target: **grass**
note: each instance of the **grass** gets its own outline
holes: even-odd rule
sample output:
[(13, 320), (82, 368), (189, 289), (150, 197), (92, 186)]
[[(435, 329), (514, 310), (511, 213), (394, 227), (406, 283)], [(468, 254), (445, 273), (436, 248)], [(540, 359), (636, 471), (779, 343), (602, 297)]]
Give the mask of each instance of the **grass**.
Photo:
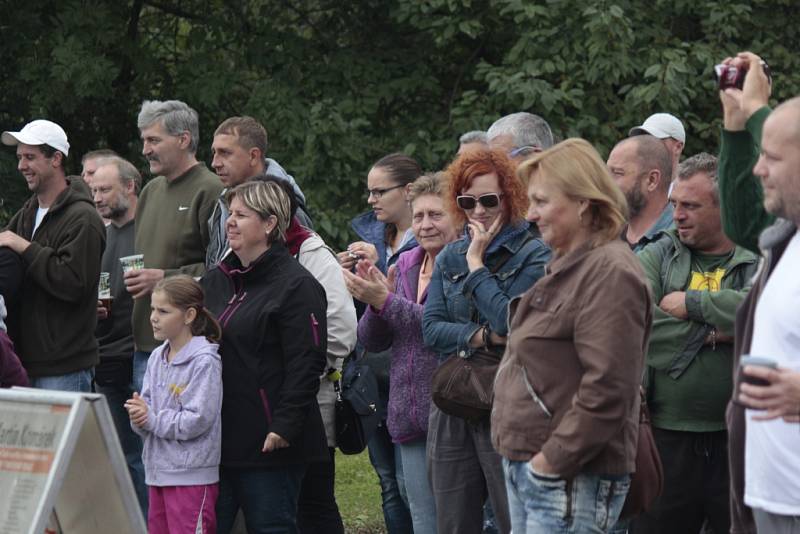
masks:
[(349, 534), (386, 534), (381, 505), (380, 487), (377, 475), (369, 460), (367, 450), (357, 455), (343, 455), (337, 449), (336, 454), (336, 469), (335, 490), (336, 498), (344, 524), (345, 532)]

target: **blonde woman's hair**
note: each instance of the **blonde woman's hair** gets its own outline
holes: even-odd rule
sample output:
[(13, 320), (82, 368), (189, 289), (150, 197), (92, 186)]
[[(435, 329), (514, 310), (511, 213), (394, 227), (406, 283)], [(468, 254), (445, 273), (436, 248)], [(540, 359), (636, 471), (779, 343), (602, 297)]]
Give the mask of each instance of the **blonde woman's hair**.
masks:
[(447, 173), (441, 172), (427, 173), (421, 176), (409, 185), (408, 198), (409, 203), (413, 203), (418, 198), (425, 195), (430, 195), (441, 196), (447, 187), (448, 181)]
[(226, 200), (229, 206), (234, 198), (238, 198), (244, 206), (258, 214), (261, 219), (265, 221), (271, 216), (275, 216), (277, 224), (268, 235), (268, 243), (285, 243), (286, 232), (291, 221), (291, 212), (290, 201), (286, 193), (281, 186), (273, 182), (257, 181), (249, 181), (235, 187), (226, 194)]
[(618, 239), (628, 216), (627, 204), (624, 195), (611, 176), (605, 163), (591, 144), (581, 138), (570, 138), (522, 163), (517, 170), (518, 177), (526, 184), (531, 180), (541, 180), (559, 189), (564, 195), (573, 200), (587, 200), (589, 205), (590, 226), (593, 235), (590, 239), (594, 247)]

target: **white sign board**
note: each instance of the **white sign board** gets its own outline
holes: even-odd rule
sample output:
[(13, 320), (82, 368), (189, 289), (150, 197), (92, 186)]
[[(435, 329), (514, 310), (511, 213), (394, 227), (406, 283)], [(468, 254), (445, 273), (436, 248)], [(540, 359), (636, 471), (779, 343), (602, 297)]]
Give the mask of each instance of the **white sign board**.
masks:
[(60, 531), (75, 534), (106, 532), (140, 534), (147, 531), (104, 396), (22, 388), (9, 390), (0, 390), (0, 524), (0, 534), (40, 534)]

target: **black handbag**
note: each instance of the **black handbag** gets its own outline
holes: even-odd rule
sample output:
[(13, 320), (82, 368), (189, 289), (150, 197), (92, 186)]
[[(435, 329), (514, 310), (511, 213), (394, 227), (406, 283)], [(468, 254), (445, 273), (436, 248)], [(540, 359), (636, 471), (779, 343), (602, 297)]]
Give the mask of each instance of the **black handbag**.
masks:
[(371, 369), (366, 364), (355, 361), (350, 361), (345, 365), (341, 381), (334, 382), (334, 388), (336, 393), (335, 410), (335, 422), (336, 442), (338, 447), (343, 454), (358, 454), (364, 450), (380, 422), (378, 385), (377, 380)]

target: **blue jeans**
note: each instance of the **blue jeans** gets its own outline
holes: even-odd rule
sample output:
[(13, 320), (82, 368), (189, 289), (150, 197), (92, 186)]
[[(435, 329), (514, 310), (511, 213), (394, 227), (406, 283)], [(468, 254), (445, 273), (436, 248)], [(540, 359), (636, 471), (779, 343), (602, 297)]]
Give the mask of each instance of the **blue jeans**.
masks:
[(296, 521), (297, 505), (301, 483), (306, 469), (306, 465), (292, 465), (282, 469), (248, 469), (220, 468), (220, 490), (216, 508), (218, 534), (228, 534), (231, 530), (240, 507), (242, 509), (248, 534), (294, 534), (298, 532)]
[(410, 509), (414, 534), (436, 534), (436, 507), (428, 476), (426, 453), (426, 440), (419, 440), (412, 442), (395, 445), (400, 453), (400, 462), (402, 466), (403, 478)]
[(384, 421), (376, 430), (368, 444), (369, 458), (380, 480), (383, 512), (388, 534), (409, 534), (413, 532), (412, 522), (404, 487), (402, 467), (402, 463), (398, 461), (398, 455), (389, 435)]
[(137, 391), (132, 383), (127, 385), (110, 385), (102, 386), (95, 384), (95, 392), (105, 395), (131, 478), (144, 518), (148, 518), (148, 489), (145, 483), (145, 472), (142, 460), (143, 441), (131, 428), (129, 416), (124, 406), (125, 401), (132, 397), (133, 392)]
[(34, 388), (75, 392), (91, 393), (93, 376), (92, 369), (90, 368), (62, 375), (33, 378), (30, 379), (30, 385)]
[(604, 534), (614, 527), (621, 512), (630, 484), (630, 475), (612, 476), (589, 474), (579, 474), (569, 481), (557, 477), (534, 473), (528, 461), (511, 461), (503, 459), (513, 534), (532, 534), (545, 532), (555, 534)]

